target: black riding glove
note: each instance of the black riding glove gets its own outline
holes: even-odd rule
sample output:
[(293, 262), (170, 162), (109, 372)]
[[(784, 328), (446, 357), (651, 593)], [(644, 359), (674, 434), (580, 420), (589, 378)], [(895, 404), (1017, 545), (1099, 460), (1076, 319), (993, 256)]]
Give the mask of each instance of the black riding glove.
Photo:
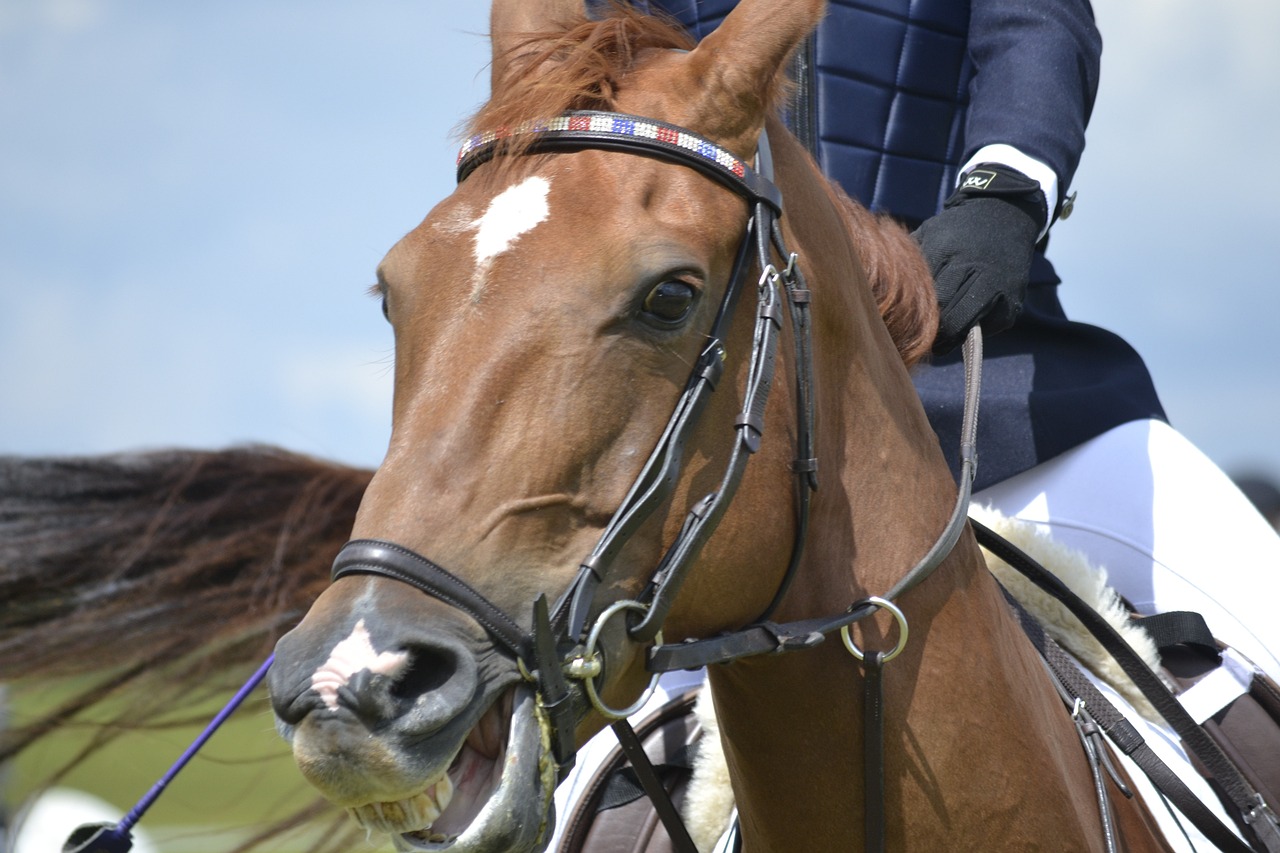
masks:
[(964, 175), (960, 186), (945, 203), (942, 211), (924, 222), (914, 233), (933, 275), (940, 311), (938, 334), (933, 347), (935, 354), (946, 354), (963, 342), (969, 330), (979, 323), (988, 335), (1010, 328), (1021, 309), (1028, 282), (1034, 249), (1046, 218), (1046, 201), (1038, 183), (1017, 170), (998, 164), (981, 164)]

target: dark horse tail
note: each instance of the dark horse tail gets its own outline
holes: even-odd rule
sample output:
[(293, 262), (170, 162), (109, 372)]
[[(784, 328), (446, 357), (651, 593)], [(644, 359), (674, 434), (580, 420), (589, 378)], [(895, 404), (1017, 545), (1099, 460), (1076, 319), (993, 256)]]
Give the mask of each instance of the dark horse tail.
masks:
[[(77, 675), (75, 692), (59, 706), (0, 735), (0, 761), (10, 758), (39, 738), (108, 704), (127, 706), (102, 728), (104, 732), (135, 728), (163, 718), (172, 723), (174, 711), (225, 697), (270, 653), (277, 638), (299, 620), (327, 582), (331, 560), (347, 538), (371, 472), (264, 447), (247, 447), (215, 452), (169, 451), (95, 457), (49, 459), (0, 457), (0, 685)], [(128, 703), (103, 702), (126, 695)]]

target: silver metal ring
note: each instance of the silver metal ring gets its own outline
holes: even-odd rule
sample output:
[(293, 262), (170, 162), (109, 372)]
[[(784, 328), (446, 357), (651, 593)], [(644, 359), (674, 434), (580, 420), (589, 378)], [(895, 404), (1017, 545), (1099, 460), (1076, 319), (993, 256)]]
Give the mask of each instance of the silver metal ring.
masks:
[[(881, 664), (886, 663), (900, 654), (905, 648), (908, 637), (908, 625), (905, 616), (901, 610), (889, 600), (875, 596), (866, 599), (862, 603), (874, 605), (891, 613), (897, 622), (899, 635), (897, 644), (892, 650), (881, 657)], [(846, 649), (858, 660), (862, 662), (865, 658), (865, 653), (856, 646), (851, 638), (849, 630), (850, 626), (846, 625), (840, 628), (841, 637)]]
[[(606, 622), (617, 613), (626, 610), (648, 612), (648, 607), (633, 600), (624, 600), (613, 603), (599, 615), (589, 634), (582, 655), (577, 659), (583, 662), (583, 674), (578, 676), (582, 681), (591, 704), (597, 711), (608, 719), (615, 720), (626, 718), (642, 708), (656, 692), (660, 673), (654, 673), (647, 687), (635, 702), (623, 709), (616, 709), (606, 705), (597, 693), (594, 682), (599, 670), (598, 666), (599, 658), (596, 649), (600, 634)], [(658, 631), (653, 642), (660, 645), (663, 641), (662, 632)]]

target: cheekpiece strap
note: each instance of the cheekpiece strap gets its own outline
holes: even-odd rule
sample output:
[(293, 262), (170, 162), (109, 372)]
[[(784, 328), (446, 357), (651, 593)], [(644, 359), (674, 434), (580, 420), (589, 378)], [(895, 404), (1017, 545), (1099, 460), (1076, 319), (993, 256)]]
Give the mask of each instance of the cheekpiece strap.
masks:
[(726, 149), (696, 133), (666, 122), (619, 113), (592, 111), (573, 111), (545, 120), (533, 121), (472, 136), (463, 145), (457, 160), (457, 179), (460, 184), (476, 168), (500, 153), (505, 143), (518, 138), (527, 138), (528, 151), (541, 153), (554, 150), (603, 149), (656, 156), (695, 168), (753, 202), (763, 202), (781, 214), (781, 193), (773, 183)]

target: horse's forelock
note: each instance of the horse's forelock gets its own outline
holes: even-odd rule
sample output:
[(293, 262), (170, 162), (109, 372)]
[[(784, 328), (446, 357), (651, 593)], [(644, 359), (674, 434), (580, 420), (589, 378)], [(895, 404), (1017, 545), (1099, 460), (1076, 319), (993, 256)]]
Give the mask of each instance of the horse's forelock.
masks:
[[(613, 3), (604, 16), (589, 19), (584, 16), (555, 30), (527, 34), (510, 49), (505, 57), (494, 57), (507, 71), (501, 85), (496, 87), (492, 97), (465, 126), (468, 135), (553, 117), (569, 110), (614, 110), (621, 80), (633, 68), (642, 54), (653, 49), (690, 49), (695, 45), (688, 33), (667, 17), (639, 12), (628, 4)], [(508, 143), (511, 153), (530, 140), (517, 138)]]

